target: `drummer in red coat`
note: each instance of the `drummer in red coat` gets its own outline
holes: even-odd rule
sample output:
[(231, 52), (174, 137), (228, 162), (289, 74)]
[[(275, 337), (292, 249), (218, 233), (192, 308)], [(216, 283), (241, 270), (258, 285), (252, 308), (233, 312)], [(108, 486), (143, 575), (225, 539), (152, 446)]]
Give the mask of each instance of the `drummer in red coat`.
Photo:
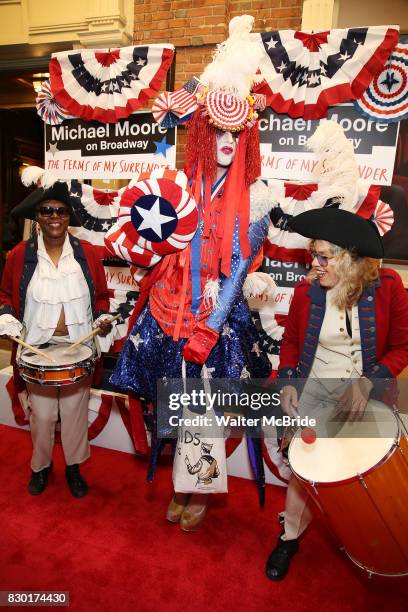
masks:
[[(281, 403), (283, 411), (292, 416), (297, 416), (299, 404), (297, 379), (336, 379), (343, 382), (345, 390), (337, 405), (347, 411), (346, 417), (352, 420), (361, 418), (364, 413), (370, 393), (386, 379), (394, 379), (408, 364), (408, 296), (398, 274), (392, 269), (380, 268), (383, 248), (379, 234), (374, 224), (352, 213), (334, 208), (323, 208), (299, 214), (290, 221), (290, 229), (312, 239), (310, 246), (312, 266), (310, 275), (296, 286), (286, 323), (280, 354), (279, 378), (286, 380), (281, 390)], [(312, 517), (307, 493), (292, 475), (287, 491), (285, 511), (282, 516), (284, 528), (277, 545), (267, 560), (266, 573), (271, 580), (281, 580), (287, 573), (291, 559), (298, 549), (298, 538), (310, 522)]]
[[(0, 289), (0, 336), (19, 337), (24, 326), (26, 330), (25, 341), (33, 346), (53, 344), (63, 341), (74, 342), (91, 331), (93, 322), (100, 315), (109, 309), (108, 291), (103, 266), (91, 245), (68, 234), (68, 225), (79, 225), (71, 208), (67, 183), (57, 182), (47, 189), (39, 188), (13, 210), (12, 216), (35, 219), (41, 228), (38, 236), (18, 244), (8, 255)], [(88, 439), (88, 406), (91, 381), (88, 377), (84, 380), (62, 387), (27, 383), (30, 427), (33, 445), (33, 453), (31, 463), (32, 473), (28, 488), (31, 495), (39, 495), (46, 488), (51, 467), (56, 423), (59, 416), (61, 423), (61, 438), (66, 464), (66, 477), (71, 493), (76, 497), (83, 497), (88, 491), (87, 485), (79, 470), (79, 464), (86, 460), (90, 454)], [(104, 316), (98, 322), (100, 336), (107, 336), (112, 326)], [(20, 392), (25, 386), (14, 367), (15, 383)]]

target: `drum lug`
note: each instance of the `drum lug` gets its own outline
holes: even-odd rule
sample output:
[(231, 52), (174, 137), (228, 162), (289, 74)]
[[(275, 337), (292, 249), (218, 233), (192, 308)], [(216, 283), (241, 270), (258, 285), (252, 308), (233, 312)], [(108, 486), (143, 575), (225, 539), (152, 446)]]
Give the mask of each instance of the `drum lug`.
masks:
[(358, 473), (357, 475), (361, 485), (366, 489), (368, 489), (367, 485), (362, 474)]

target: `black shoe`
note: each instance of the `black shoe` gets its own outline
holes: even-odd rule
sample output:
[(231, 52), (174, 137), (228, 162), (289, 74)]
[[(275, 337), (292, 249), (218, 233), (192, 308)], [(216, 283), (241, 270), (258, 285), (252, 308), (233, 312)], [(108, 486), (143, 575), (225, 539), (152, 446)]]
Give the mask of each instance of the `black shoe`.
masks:
[(66, 479), (71, 493), (74, 497), (79, 498), (84, 497), (88, 492), (88, 486), (86, 482), (80, 473), (78, 464), (74, 464), (66, 467)]
[(48, 479), (49, 473), (52, 468), (52, 462), (49, 467), (43, 469), (38, 472), (32, 471), (32, 475), (30, 481), (28, 485), (28, 490), (31, 495), (40, 495), (46, 488), (48, 484)]
[(274, 581), (282, 580), (287, 574), (291, 560), (298, 550), (299, 544), (298, 539), (288, 540), (289, 541), (282, 540), (280, 536), (276, 547), (269, 556), (266, 565), (266, 574), (268, 578)]

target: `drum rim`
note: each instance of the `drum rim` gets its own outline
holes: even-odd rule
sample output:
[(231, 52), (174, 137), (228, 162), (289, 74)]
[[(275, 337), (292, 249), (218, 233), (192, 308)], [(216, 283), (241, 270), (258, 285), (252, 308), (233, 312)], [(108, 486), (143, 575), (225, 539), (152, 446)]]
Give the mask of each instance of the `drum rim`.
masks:
[(310, 480), (300, 475), (297, 471), (293, 469), (289, 459), (290, 448), (296, 436), (294, 436), (289, 446), (288, 453), (288, 459), (290, 468), (293, 474), (301, 481), (314, 487), (318, 485), (322, 487), (327, 486), (338, 486), (361, 480), (370, 473), (380, 467), (389, 460), (389, 459), (400, 446), (401, 434), (401, 425), (398, 418), (392, 412), (397, 425), (397, 432), (392, 444), (386, 454), (375, 464), (364, 471), (344, 479), (338, 480), (326, 481)]
[[(87, 348), (91, 351), (91, 354), (75, 362), (68, 364), (63, 365), (53, 364), (34, 364), (23, 360), (23, 351), (16, 357), (16, 362), (18, 369), (23, 367), (38, 371), (61, 371), (75, 367), (80, 367), (85, 366), (88, 362), (92, 364), (97, 361), (97, 354), (96, 350), (94, 346), (90, 346), (86, 344), (80, 345)], [(64, 346), (60, 343), (52, 346)], [(64, 343), (68, 348), (70, 345), (70, 343)]]

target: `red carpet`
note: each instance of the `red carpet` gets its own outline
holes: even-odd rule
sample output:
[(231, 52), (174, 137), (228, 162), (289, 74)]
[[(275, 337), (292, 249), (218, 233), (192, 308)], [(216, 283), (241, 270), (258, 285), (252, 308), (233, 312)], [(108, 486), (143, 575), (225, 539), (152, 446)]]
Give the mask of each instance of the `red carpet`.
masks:
[(80, 501), (72, 498), (66, 486), (61, 448), (56, 448), (53, 473), (47, 490), (39, 498), (32, 497), (25, 491), (29, 475), (30, 439), (27, 432), (0, 425), (0, 590), (64, 590), (70, 592), (70, 610), (84, 612), (93, 610), (129, 612), (191, 610), (198, 612), (279, 610), (284, 611), (392, 611), (406, 610), (406, 579), (367, 578), (338, 552), (323, 527), (316, 521), (304, 537), (289, 576), (282, 583), (272, 583), (264, 577), (265, 560), (279, 533), (275, 513), (283, 507), (284, 490), (268, 486), (266, 508), (260, 512), (253, 482), (230, 478), (230, 494), (214, 501), (202, 532), (195, 534), (186, 534), (163, 518), (171, 493), (170, 470), (168, 466), (161, 468), (155, 482), (150, 485), (145, 483), (145, 464), (131, 455), (94, 447), (92, 457), (82, 469), (91, 487), (88, 496)]

